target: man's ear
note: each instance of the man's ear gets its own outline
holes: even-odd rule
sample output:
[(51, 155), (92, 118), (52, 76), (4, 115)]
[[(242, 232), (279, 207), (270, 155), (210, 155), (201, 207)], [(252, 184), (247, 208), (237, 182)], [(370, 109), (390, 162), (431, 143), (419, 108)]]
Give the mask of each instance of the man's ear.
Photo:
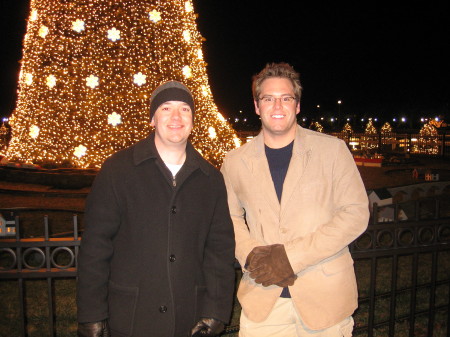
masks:
[(257, 115), (260, 115), (258, 101), (254, 100), (255, 111)]

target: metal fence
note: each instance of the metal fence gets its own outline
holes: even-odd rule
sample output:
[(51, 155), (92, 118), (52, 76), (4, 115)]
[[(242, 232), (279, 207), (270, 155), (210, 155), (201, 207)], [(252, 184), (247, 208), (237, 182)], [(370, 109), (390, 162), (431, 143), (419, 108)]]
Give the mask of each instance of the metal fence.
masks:
[[(359, 307), (354, 316), (355, 320), (354, 336), (419, 336), (449, 336), (450, 329), (450, 217), (442, 217), (442, 211), (437, 204), (434, 213), (423, 218), (419, 209), (415, 212), (418, 216), (411, 220), (401, 221), (397, 215), (391, 223), (378, 223), (376, 219), (379, 209), (374, 205), (372, 219), (368, 229), (350, 247), (355, 263), (359, 292)], [(13, 219), (16, 231), (13, 237), (0, 238), (0, 280), (17, 280), (19, 295), (21, 336), (28, 336), (26, 300), (24, 294), (24, 279), (43, 279), (47, 280), (48, 323), (48, 336), (59, 336), (55, 327), (55, 317), (53, 280), (57, 278), (76, 278), (77, 256), (80, 243), (79, 228), (79, 213), (72, 216), (73, 232), (60, 235), (52, 235), (49, 230), (49, 217), (44, 215), (43, 236), (38, 238), (24, 238), (21, 232), (20, 218), (16, 209)], [(234, 322), (226, 331), (224, 336), (239, 331), (238, 322)], [(0, 209), (0, 214), (9, 214), (12, 210)], [(397, 214), (402, 205), (394, 204)], [(25, 213), (33, 210), (22, 209), (18, 213)], [(420, 208), (423, 203), (419, 200), (415, 205)]]

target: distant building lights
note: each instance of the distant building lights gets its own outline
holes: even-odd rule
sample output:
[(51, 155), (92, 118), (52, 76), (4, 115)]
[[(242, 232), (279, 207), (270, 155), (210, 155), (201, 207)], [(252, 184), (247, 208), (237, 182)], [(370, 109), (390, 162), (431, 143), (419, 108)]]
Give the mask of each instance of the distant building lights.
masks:
[(402, 117), (401, 120), (402, 122), (406, 122), (406, 118), (404, 117)]
[(396, 122), (398, 120), (395, 118), (393, 118), (393, 122)]

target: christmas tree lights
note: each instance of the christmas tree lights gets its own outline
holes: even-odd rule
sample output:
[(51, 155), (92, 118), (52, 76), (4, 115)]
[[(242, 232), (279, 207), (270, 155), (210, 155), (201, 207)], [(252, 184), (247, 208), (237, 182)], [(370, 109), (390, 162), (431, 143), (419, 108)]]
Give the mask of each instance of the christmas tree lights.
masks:
[(202, 52), (202, 37), (197, 29), (196, 16), (191, 0), (174, 1), (152, 0), (117, 0), (113, 1), (97, 0), (31, 0), (27, 29), (23, 44), (23, 56), (19, 78), (17, 106), (9, 122), (12, 128), (12, 138), (6, 154), (10, 160), (27, 163), (46, 164), (84, 168), (101, 166), (107, 156), (146, 137), (151, 130), (149, 116), (149, 98), (153, 90), (165, 80), (178, 80), (187, 85), (193, 93), (196, 109), (191, 141), (207, 160), (219, 167), (226, 152), (240, 145), (235, 132), (219, 112), (213, 100)]

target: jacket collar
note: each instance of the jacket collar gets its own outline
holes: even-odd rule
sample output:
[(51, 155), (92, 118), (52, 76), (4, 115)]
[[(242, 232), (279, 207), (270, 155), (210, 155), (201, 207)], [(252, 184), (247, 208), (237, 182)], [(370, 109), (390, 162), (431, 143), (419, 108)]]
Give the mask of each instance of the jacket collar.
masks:
[(278, 214), (282, 215), (284, 209), (288, 201), (291, 197), (297, 186), (310, 160), (312, 153), (312, 146), (310, 138), (306, 130), (299, 126), (297, 126), (294, 142), (292, 156), (283, 186), (283, 190), (281, 204), (278, 200), (265, 153), (263, 130), (250, 144), (248, 155), (244, 160), (257, 181), (271, 208)]
[[(155, 143), (155, 134), (153, 131), (149, 136), (134, 145), (133, 158), (134, 165), (138, 166), (143, 162), (152, 159), (157, 160), (163, 163), (163, 162), (157, 150)], [(199, 168), (207, 175), (209, 175), (209, 171), (207, 162), (201, 156), (195, 149), (188, 140), (186, 147), (186, 159), (184, 165), (192, 171)]]

